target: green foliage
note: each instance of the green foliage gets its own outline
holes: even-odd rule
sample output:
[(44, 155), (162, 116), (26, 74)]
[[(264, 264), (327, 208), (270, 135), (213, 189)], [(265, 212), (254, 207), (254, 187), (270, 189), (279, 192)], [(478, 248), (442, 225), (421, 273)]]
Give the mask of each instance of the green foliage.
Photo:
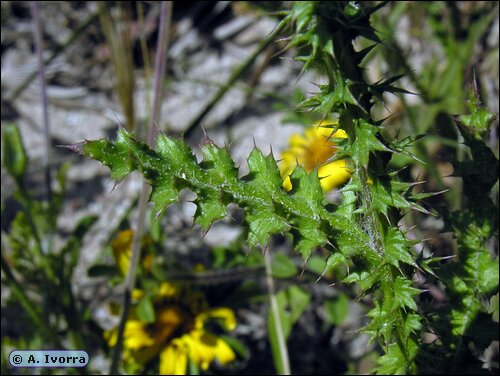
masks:
[(21, 179), (26, 170), (27, 164), (27, 157), (24, 148), (19, 130), (14, 124), (7, 124), (2, 126), (2, 140), (3, 144), (2, 151), (2, 162), (7, 169), (8, 172), (16, 179)]
[[(78, 305), (71, 286), (74, 269), (77, 263), (83, 237), (97, 218), (89, 216), (82, 218), (72, 232), (57, 250), (54, 245), (53, 236), (56, 231), (57, 218), (62, 207), (65, 190), (65, 172), (69, 166), (63, 165), (58, 174), (59, 189), (51, 192), (51, 201), (42, 201), (34, 199), (28, 190), (24, 179), (24, 175), (28, 161), (17, 126), (9, 125), (4, 128), (3, 162), (14, 179), (16, 184), (15, 196), (23, 209), (17, 213), (5, 235), (5, 244), (2, 240), (2, 270), (5, 281), (13, 293), (6, 299), (14, 310), (21, 308), (27, 313), (22, 319), (25, 324), (25, 330), (19, 333), (19, 337), (42, 341), (44, 346), (86, 348), (85, 330), (83, 325), (85, 312)], [(39, 345), (33, 346), (28, 344), (24, 349), (40, 349)], [(60, 338), (67, 338), (71, 343), (63, 343)], [(64, 330), (57, 327), (60, 323), (64, 323)], [(22, 283), (17, 279), (22, 276)]]
[(293, 262), (289, 258), (282, 254), (277, 254), (273, 259), (271, 264), (272, 272), (272, 276), (276, 278), (288, 278), (297, 275), (297, 268)]
[(153, 323), (155, 320), (155, 312), (151, 296), (147, 295), (143, 296), (145, 297), (142, 297), (137, 305), (137, 309), (136, 312), (139, 319), (147, 323)]
[[(436, 270), (436, 274), (447, 285), (449, 305), (439, 311), (439, 315), (433, 316), (433, 323), (443, 340), (443, 350), (449, 357), (447, 362), (434, 365), (440, 372), (463, 372), (472, 373), (477, 372), (477, 360), (474, 356), (475, 352), (482, 353), (494, 339), (498, 339), (498, 322), (494, 316), (495, 309), (491, 309), (490, 303), (498, 295), (499, 273), (498, 256), (492, 257), (487, 244), (498, 229), (498, 208), (490, 197), (491, 190), (498, 181), (498, 168), (499, 162), (491, 150), (482, 140), (481, 135), (488, 133), (492, 115), (479, 105), (478, 99), (473, 96), (469, 106), (470, 115), (460, 117), (457, 124), (466, 144), (470, 149), (470, 158), (462, 162), (455, 161), (455, 173), (462, 178), (465, 203), (462, 210), (450, 213), (443, 209), (443, 216), (456, 237), (458, 254), (456, 262), (451, 262)], [(429, 351), (437, 351), (433, 347)]]
[(327, 314), (327, 318), (330, 323), (334, 325), (338, 325), (342, 324), (347, 317), (349, 310), (349, 301), (348, 297), (344, 294), (340, 294), (340, 295), (332, 299), (325, 301), (324, 306), (325, 313)]
[(353, 242), (352, 246), (357, 248), (357, 252), (368, 251), (361, 228), (350, 223), (343, 217), (327, 210), (323, 205), (323, 195), (316, 173), (309, 175), (301, 168), (296, 169), (291, 177), (294, 188), (290, 194), (284, 190), (278, 168), (272, 155), (264, 156), (256, 147), (251, 153), (248, 159), (250, 174), (240, 179), (237, 171), (227, 149), (218, 147), (210, 142), (202, 146), (203, 161), (198, 164), (192, 152), (183, 142), (160, 134), (157, 139), (157, 151), (152, 150), (145, 144), (133, 139), (129, 133), (122, 129), (114, 142), (103, 140), (86, 142), (82, 146), (83, 153), (102, 162), (110, 168), (115, 178), (122, 178), (134, 169), (141, 171), (153, 187), (150, 199), (154, 204), (157, 211), (162, 211), (168, 205), (176, 200), (180, 189), (188, 187), (197, 194), (196, 205), (195, 222), (206, 230), (215, 221), (225, 217), (227, 205), (232, 202), (237, 203), (246, 212), (247, 243), (251, 246), (264, 246), (272, 234), (289, 232), (294, 235), (295, 248), (307, 257), (313, 249), (327, 244), (329, 231), (343, 231)]

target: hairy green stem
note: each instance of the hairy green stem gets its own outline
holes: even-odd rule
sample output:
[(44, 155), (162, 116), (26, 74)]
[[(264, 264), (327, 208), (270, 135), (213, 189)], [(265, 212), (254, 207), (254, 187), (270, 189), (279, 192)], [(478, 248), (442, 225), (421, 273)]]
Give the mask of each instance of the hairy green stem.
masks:
[[(386, 163), (383, 156), (384, 152), (379, 151), (370, 155), (370, 164), (365, 166), (357, 163), (354, 167), (354, 173), (363, 187), (358, 192), (358, 204), (365, 209), (365, 213), (360, 215), (359, 222), (371, 240), (370, 248), (380, 256), (381, 264), (385, 258), (385, 237), (388, 228), (395, 226), (399, 218), (390, 218), (375, 210), (372, 204), (374, 199), (373, 194), (369, 186), (370, 173), (381, 174), (386, 174)], [(347, 79), (357, 83), (353, 88), (352, 93), (359, 102), (359, 106), (347, 104), (346, 109), (347, 119), (367, 119), (370, 124), (374, 124), (370, 115), (372, 104), (372, 95), (368, 90), (368, 84), (365, 79), (362, 71), (358, 64), (352, 42), (346, 43), (351, 39), (342, 29), (332, 35), (333, 47), (336, 63)], [(380, 265), (388, 270), (386, 276), (387, 280), (381, 284), (380, 289), (383, 294), (382, 305), (390, 307), (390, 303), (394, 298), (393, 286), (397, 279), (397, 275), (401, 273), (392, 265)], [(409, 369), (412, 359), (409, 358), (406, 344), (400, 340), (401, 333), (399, 328), (394, 328), (393, 335), (404, 359), (405, 369)], [(381, 136), (377, 135), (381, 142), (385, 143)], [(372, 265), (376, 270), (379, 266)]]

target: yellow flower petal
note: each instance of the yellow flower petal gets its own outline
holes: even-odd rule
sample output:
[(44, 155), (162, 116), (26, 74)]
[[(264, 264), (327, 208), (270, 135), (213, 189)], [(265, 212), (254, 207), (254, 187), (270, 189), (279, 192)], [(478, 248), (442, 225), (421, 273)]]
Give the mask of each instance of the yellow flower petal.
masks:
[(198, 340), (210, 355), (210, 364), (216, 358), (220, 363), (224, 365), (231, 362), (235, 360), (235, 356), (234, 352), (228, 344), (222, 339), (210, 333), (206, 332), (199, 332), (194, 336), (198, 335)]
[(105, 340), (107, 341), (109, 346), (113, 348), (116, 344), (118, 335), (118, 331), (115, 329), (111, 330), (106, 330), (103, 335)]
[[(200, 370), (207, 370), (213, 362), (217, 360), (222, 364), (227, 364), (235, 359), (234, 353), (230, 346), (222, 339), (205, 331), (206, 321), (210, 319), (220, 320), (224, 328), (231, 330), (235, 328), (236, 321), (234, 312), (227, 308), (220, 308), (210, 309), (203, 292), (165, 282), (154, 292), (153, 301), (155, 312), (155, 323), (147, 323), (140, 320), (136, 311), (137, 307), (133, 306), (125, 326), (123, 344), (123, 359), (128, 367), (135, 367), (139, 370), (152, 360), (160, 356), (160, 373), (165, 374), (186, 374), (191, 360)], [(117, 330), (105, 332), (105, 338), (111, 346), (117, 345)], [(138, 297), (145, 295), (143, 290), (135, 290), (133, 296)]]
[(289, 142), (291, 147), (298, 147), (298, 148), (307, 146), (306, 145), (308, 140), (302, 136), (297, 134), (294, 134), (290, 137)]
[(319, 168), (318, 175), (320, 179), (320, 183), (324, 192), (327, 192), (336, 187), (346, 182), (350, 179), (351, 173), (349, 169), (345, 160), (336, 160), (338, 161), (331, 162)]
[(187, 366), (188, 358), (186, 349), (182, 346), (178, 346), (173, 344), (169, 344), (160, 354), (160, 364), (159, 368), (160, 374), (165, 375), (187, 375)]
[(133, 237), (133, 231), (129, 229), (130, 230), (121, 231), (115, 238), (112, 242), (112, 246), (113, 254), (116, 264), (117, 264), (122, 275), (126, 275), (128, 271), (131, 254), (131, 248)]
[(236, 320), (234, 312), (231, 309), (227, 308), (214, 308), (216, 309), (211, 309), (207, 314), (208, 317), (217, 319), (221, 320), (223, 324), (225, 329), (231, 331), (235, 329), (236, 327)]
[(347, 138), (346, 132), (341, 129), (334, 131), (334, 127), (339, 123), (335, 120), (325, 120), (316, 123), (305, 131), (305, 137), (297, 135), (292, 135), (290, 139), (290, 149), (281, 153), (280, 170), (281, 175), (283, 178), (283, 187), (289, 192), (292, 188), (290, 176), (297, 164), (301, 165), (308, 173), (317, 169), (323, 191), (328, 191), (348, 181), (350, 177), (350, 172), (345, 161), (336, 161), (331, 163), (327, 163), (336, 152), (336, 147), (335, 139), (343, 139)]
[(334, 126), (338, 125), (338, 120), (327, 119), (323, 119), (323, 120), (316, 121), (313, 125), (314, 126), (328, 127), (332, 128), (332, 126)]
[(222, 339), (210, 333), (200, 330), (194, 330), (182, 337), (182, 341), (187, 344), (189, 351), (189, 358), (199, 367), (204, 370), (208, 369), (211, 363), (216, 359), (223, 365), (225, 365), (235, 360), (236, 357), (234, 352), (230, 346)]
[(280, 166), (280, 172), (282, 176), (287, 176), (291, 174), (295, 168), (298, 162), (297, 158), (295, 153), (293, 153), (290, 151), (286, 151), (281, 154)]
[(137, 320), (128, 320), (125, 325), (124, 336), (124, 347), (131, 350), (135, 350), (153, 345), (155, 343), (154, 338), (151, 337), (146, 330), (147, 324)]
[(216, 337), (216, 341), (213, 352), (214, 351), (215, 356), (219, 362), (223, 365), (225, 365), (235, 360), (236, 357), (234, 352), (230, 346), (222, 339), (218, 337)]
[(347, 139), (348, 137), (347, 133), (342, 129), (338, 129), (331, 137), (333, 139)]
[(144, 291), (143, 290), (134, 288), (132, 291), (131, 296), (131, 297), (133, 301), (137, 301), (141, 299), (144, 295)]
[(289, 176), (288, 176), (284, 179), (283, 184), (283, 186), (286, 191), (290, 191), (292, 189), (292, 185), (291, 180)]
[[(117, 265), (122, 275), (126, 275), (128, 272), (132, 251), (132, 245), (134, 232), (130, 229), (119, 232), (112, 242), (112, 249), (114, 258)], [(153, 256), (147, 254), (143, 252), (141, 260), (141, 264), (145, 269), (150, 271), (152, 268), (154, 260)], [(142, 240), (141, 245), (142, 249), (144, 249), (148, 242), (148, 240), (145, 236)]]
[(160, 286), (158, 293), (159, 297), (174, 297), (179, 291), (178, 287), (174, 284), (167, 282), (163, 282)]
[(208, 369), (209, 365), (214, 360), (214, 355), (201, 339), (204, 332), (200, 330), (194, 330), (187, 334), (181, 337), (181, 339), (186, 345), (188, 349), (188, 355), (191, 360), (199, 367), (204, 370)]

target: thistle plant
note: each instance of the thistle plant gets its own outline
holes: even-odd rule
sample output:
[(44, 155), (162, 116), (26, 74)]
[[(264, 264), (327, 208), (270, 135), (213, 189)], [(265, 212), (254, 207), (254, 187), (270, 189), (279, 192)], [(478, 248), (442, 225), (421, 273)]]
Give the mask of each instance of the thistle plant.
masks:
[[(293, 246), (307, 261), (314, 250), (321, 247), (329, 252), (325, 271), (338, 270), (343, 274), (342, 283), (358, 285), (359, 296), (371, 295), (373, 304), (369, 312), (370, 322), (363, 330), (379, 344), (382, 354), (377, 361), (377, 373), (403, 374), (416, 372), (424, 319), (417, 303), (421, 290), (413, 286), (413, 277), (417, 270), (434, 273), (429, 266), (432, 260), (417, 260), (412, 248), (418, 241), (408, 239), (404, 230), (398, 225), (403, 213), (413, 209), (429, 213), (417, 202), (434, 194), (413, 193), (414, 182), (399, 181), (398, 171), (391, 171), (389, 163), (394, 154), (410, 154), (408, 147), (412, 140), (385, 139), (381, 133), (382, 121), (371, 117), (371, 108), (376, 102), (383, 102), (383, 93), (399, 94), (407, 91), (393, 85), (401, 76), (390, 77), (375, 83), (367, 81), (360, 66), (364, 58), (380, 41), (370, 24), (370, 16), (385, 4), (358, 4), (354, 2), (296, 2), (290, 11), (284, 12), (279, 28), (287, 25), (291, 33), (288, 48), (295, 47), (302, 53), (296, 58), (304, 63), (303, 69), (317, 69), (327, 77), (327, 82), (319, 86), (319, 91), (301, 103), (298, 109), (316, 112), (323, 120), (312, 128), (305, 140), (297, 140), (294, 153), (282, 155), (281, 173), (273, 154), (265, 155), (255, 146), (248, 157), (249, 174), (241, 178), (227, 148), (220, 148), (207, 138), (201, 147), (203, 159), (199, 162), (184, 141), (162, 134), (157, 135), (155, 150), (123, 129), (119, 130), (116, 140), (87, 141), (73, 148), (109, 167), (113, 178), (119, 182), (135, 170), (141, 172), (152, 188), (150, 200), (159, 214), (177, 200), (182, 189), (187, 188), (196, 193), (194, 222), (206, 231), (215, 221), (225, 218), (229, 203), (237, 204), (245, 213), (244, 227), (248, 246), (266, 248), (272, 235), (289, 233), (293, 239)], [(319, 136), (321, 146), (336, 152), (315, 155), (308, 165), (306, 159), (307, 147), (316, 149), (314, 138)], [(341, 184), (342, 201), (328, 206), (323, 192)], [(356, 51), (353, 42), (362, 36), (374, 43), (364, 50)]]

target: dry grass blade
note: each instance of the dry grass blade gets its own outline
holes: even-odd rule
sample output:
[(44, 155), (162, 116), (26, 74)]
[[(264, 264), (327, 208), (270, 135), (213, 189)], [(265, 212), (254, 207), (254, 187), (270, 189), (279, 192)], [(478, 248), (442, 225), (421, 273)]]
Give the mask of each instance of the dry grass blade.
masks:
[(133, 58), (132, 54), (133, 53), (129, 10), (123, 6), (118, 6), (119, 16), (113, 19), (103, 2), (98, 2), (99, 15), (102, 28), (109, 47), (110, 58), (115, 72), (115, 89), (124, 112), (126, 129), (130, 131), (134, 130), (135, 124), (134, 102), (133, 95), (135, 87)]

